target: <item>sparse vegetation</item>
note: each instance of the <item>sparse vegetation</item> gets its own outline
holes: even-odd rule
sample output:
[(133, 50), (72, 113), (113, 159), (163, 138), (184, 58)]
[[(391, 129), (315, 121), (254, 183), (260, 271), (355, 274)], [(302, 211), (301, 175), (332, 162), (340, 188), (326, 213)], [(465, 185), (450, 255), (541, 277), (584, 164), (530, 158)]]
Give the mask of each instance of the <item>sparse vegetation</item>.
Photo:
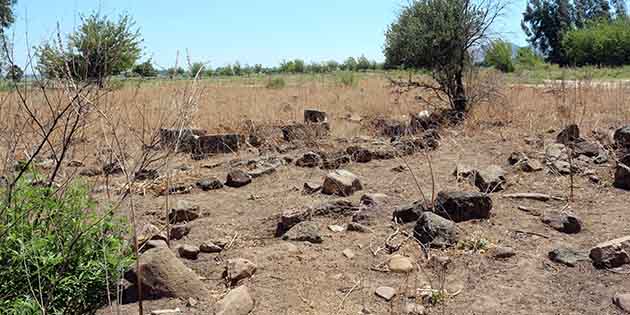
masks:
[(271, 89), (281, 89), (285, 87), (287, 85), (286, 84), (285, 80), (281, 77), (273, 77), (269, 79), (266, 84), (266, 88)]

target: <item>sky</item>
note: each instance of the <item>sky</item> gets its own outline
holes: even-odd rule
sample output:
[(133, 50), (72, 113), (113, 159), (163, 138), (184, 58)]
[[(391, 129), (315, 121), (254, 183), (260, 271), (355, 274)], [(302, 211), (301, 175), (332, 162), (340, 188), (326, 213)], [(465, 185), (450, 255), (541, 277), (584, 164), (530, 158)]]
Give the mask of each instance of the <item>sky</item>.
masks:
[[(179, 65), (186, 64), (187, 55), (191, 60), (209, 63), (213, 68), (238, 61), (242, 64), (274, 66), (285, 60), (299, 58), (308, 62), (330, 60), (342, 61), (349, 56), (357, 57), (363, 55), (372, 60), (383, 61), (384, 34), (387, 26), (393, 22), (407, 0), (184, 0), (19, 0), (15, 9), (16, 21), (10, 30), (14, 39), (15, 60), (20, 64), (25, 64), (31, 48), (55, 37), (59, 25), (62, 34), (67, 34), (79, 25), (81, 16), (97, 11), (115, 18), (124, 12), (133, 17), (143, 37), (143, 60), (151, 58), (158, 67), (167, 68), (176, 64), (179, 51)], [(521, 13), (525, 7), (525, 0), (515, 0), (510, 4), (503, 17), (495, 26), (495, 31), (507, 40), (521, 46), (526, 44), (525, 37), (520, 28)]]

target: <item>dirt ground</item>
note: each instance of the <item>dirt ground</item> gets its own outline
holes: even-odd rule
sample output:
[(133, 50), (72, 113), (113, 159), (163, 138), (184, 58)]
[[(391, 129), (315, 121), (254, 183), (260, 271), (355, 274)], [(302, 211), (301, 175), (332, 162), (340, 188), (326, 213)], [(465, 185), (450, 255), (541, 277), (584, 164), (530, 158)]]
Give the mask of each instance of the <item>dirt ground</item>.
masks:
[[(545, 202), (507, 199), (501, 195), (518, 192), (538, 192), (565, 197), (569, 195), (569, 178), (553, 175), (546, 169), (542, 172), (524, 173), (507, 165), (508, 156), (515, 151), (525, 152), (532, 158), (544, 160), (544, 146), (528, 145), (523, 139), (541, 134), (546, 144), (555, 141), (555, 134), (545, 130), (532, 134), (510, 130), (509, 137), (502, 136), (510, 126), (487, 126), (472, 134), (460, 126), (443, 130), (439, 148), (430, 152), (436, 192), (446, 190), (477, 191), (476, 187), (456, 179), (452, 174), (458, 162), (480, 167), (496, 164), (508, 171), (506, 191), (491, 194), (494, 205), (490, 219), (457, 223), (461, 239), (483, 239), (490, 242), (486, 249), (475, 251), (455, 247), (445, 250), (430, 249), (429, 256), (448, 256), (452, 261), (445, 272), (431, 266), (417, 244), (399, 231), (411, 232), (415, 224), (394, 225), (391, 212), (397, 207), (422, 198), (413, 175), (429, 199), (432, 191), (431, 171), (424, 154), (418, 153), (402, 158), (350, 164), (344, 168), (357, 175), (363, 184), (363, 190), (347, 198), (357, 204), (363, 193), (384, 193), (389, 198), (377, 207), (377, 223), (371, 226), (375, 233), (332, 232), (328, 225), (350, 223), (351, 217), (317, 217), (313, 219), (322, 231), (323, 244), (288, 242), (273, 237), (279, 215), (287, 209), (300, 209), (336, 198), (320, 194), (304, 195), (301, 188), (305, 182), (321, 182), (329, 171), (316, 168), (302, 168), (291, 164), (280, 167), (276, 173), (256, 178), (249, 186), (204, 192), (195, 188), (191, 193), (169, 196), (171, 204), (181, 199), (193, 202), (203, 208), (204, 216), (189, 223), (193, 227), (189, 235), (171, 245), (198, 245), (207, 240), (222, 238), (234, 239), (233, 247), (219, 254), (201, 254), (197, 260), (182, 260), (201, 277), (213, 293), (209, 301), (190, 308), (183, 299), (145, 301), (145, 311), (180, 307), (184, 314), (212, 314), (213, 304), (228, 292), (222, 276), (227, 258), (243, 258), (251, 260), (258, 268), (254, 276), (246, 281), (255, 301), (254, 314), (402, 314), (405, 301), (421, 299), (418, 289), (428, 287), (444, 287), (450, 295), (437, 305), (425, 305), (427, 314), (623, 314), (610, 301), (615, 292), (630, 292), (629, 275), (594, 268), (587, 260), (572, 268), (549, 261), (548, 252), (561, 244), (586, 252), (598, 243), (630, 234), (629, 192), (612, 188), (613, 162), (591, 167), (603, 181), (596, 185), (581, 175), (575, 178), (572, 209), (584, 222), (584, 229), (578, 234), (563, 234), (544, 225), (539, 217), (517, 209), (519, 205), (546, 210), (561, 210), (567, 203), (562, 201)], [(228, 162), (211, 169), (202, 166), (235, 159), (247, 160), (259, 156), (254, 152), (243, 151), (237, 154), (219, 155), (203, 161), (194, 161), (184, 154), (172, 163), (192, 166), (191, 170), (179, 172), (176, 178), (185, 178), (184, 183), (194, 184), (196, 180), (213, 177), (224, 180), (229, 169)], [(386, 249), (372, 253), (399, 229), (392, 242), (403, 243), (398, 253), (413, 258), (420, 268), (408, 275), (385, 272), (376, 267), (389, 259)], [(298, 157), (306, 151), (324, 148), (341, 148), (351, 144), (389, 147), (387, 139), (368, 138), (338, 139), (332, 137), (310, 147), (300, 147), (283, 155)], [(163, 223), (165, 197), (148, 194), (136, 197), (140, 222)], [(397, 288), (397, 295), (390, 303), (376, 296), (374, 292), (379, 285)], [(497, 245), (512, 247), (517, 255), (506, 259), (495, 259), (491, 253)], [(117, 305), (122, 314), (137, 314), (137, 304)], [(407, 163), (412, 171), (396, 172), (391, 169)], [(350, 260), (341, 253), (350, 248), (356, 256)], [(98, 314), (111, 314), (112, 309), (106, 307)], [(95, 198), (105, 200), (104, 193), (98, 193)], [(123, 206), (120, 215), (128, 215)], [(562, 126), (548, 126), (559, 130)]]

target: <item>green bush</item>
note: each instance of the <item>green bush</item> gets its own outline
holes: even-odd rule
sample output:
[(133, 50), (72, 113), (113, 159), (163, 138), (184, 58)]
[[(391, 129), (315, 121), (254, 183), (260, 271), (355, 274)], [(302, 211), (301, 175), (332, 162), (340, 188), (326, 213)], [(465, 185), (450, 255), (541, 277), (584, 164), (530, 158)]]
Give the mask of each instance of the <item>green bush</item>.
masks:
[(515, 59), (516, 65), (519, 69), (528, 69), (532, 70), (544, 64), (542, 57), (535, 53), (531, 47), (519, 47), (517, 51)]
[[(12, 195), (11, 203), (7, 204), (4, 197), (0, 203), (0, 286), (0, 314), (93, 314), (107, 301), (106, 296), (108, 287), (115, 293), (116, 281), (122, 273), (132, 262), (122, 237), (124, 224), (116, 222), (110, 213), (100, 217), (94, 214), (94, 203), (89, 199), (86, 186), (81, 184), (71, 184), (61, 196), (47, 188), (34, 185), (23, 179), (17, 185)], [(4, 195), (0, 189), (0, 196)]]
[(357, 83), (357, 79), (354, 73), (350, 71), (344, 71), (337, 73), (337, 83), (345, 87), (352, 87), (356, 85)]
[(266, 88), (271, 89), (281, 89), (285, 87), (286, 85), (286, 83), (284, 79), (280, 77), (275, 77), (270, 79), (269, 79), (266, 84)]
[(500, 40), (493, 42), (487, 51), (484, 59), (484, 63), (489, 66), (491, 66), (503, 72), (508, 73), (514, 71), (514, 65), (512, 61), (512, 46), (510, 43)]
[(564, 37), (562, 43), (563, 51), (569, 64), (575, 66), (593, 65), (600, 66), (618, 66), (630, 64), (630, 20), (626, 19), (617, 19), (613, 22), (602, 22), (590, 24), (586, 28), (573, 30), (567, 33)]

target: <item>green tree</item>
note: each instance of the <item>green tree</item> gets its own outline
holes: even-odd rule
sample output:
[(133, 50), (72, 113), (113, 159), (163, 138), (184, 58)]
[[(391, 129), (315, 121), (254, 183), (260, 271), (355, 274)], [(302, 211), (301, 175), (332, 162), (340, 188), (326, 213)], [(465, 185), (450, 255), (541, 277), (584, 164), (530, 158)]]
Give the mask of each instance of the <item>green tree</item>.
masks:
[(615, 14), (616, 18), (620, 18), (624, 19), (627, 18), (627, 8), (625, 0), (612, 0), (612, 4), (615, 10)]
[(333, 60), (330, 60), (326, 62), (325, 63), (326, 72), (333, 72), (338, 70), (339, 68), (339, 64), (337, 61)]
[(357, 59), (357, 64), (356, 66), (357, 70), (361, 71), (365, 71), (370, 69), (370, 61), (363, 55)]
[(344, 61), (343, 66), (343, 70), (352, 71), (356, 70), (357, 68), (357, 62), (355, 58), (353, 57), (349, 57)]
[(14, 20), (13, 7), (17, 2), (17, 0), (0, 0), (0, 29), (3, 30), (13, 24)]
[(534, 50), (530, 47), (521, 47), (517, 49), (515, 60), (517, 65), (517, 66), (523, 68), (532, 69), (544, 62), (540, 56), (536, 54)]
[(142, 63), (138, 64), (133, 67), (132, 72), (142, 77), (154, 77), (158, 76), (158, 72), (153, 65), (151, 59), (148, 60)]
[(168, 77), (172, 79), (177, 76), (181, 76), (185, 75), (185, 70), (181, 67), (172, 67), (167, 70)]
[(69, 35), (67, 49), (60, 49), (53, 43), (45, 43), (36, 50), (39, 63), (39, 70), (45, 75), (52, 78), (63, 78), (69, 75), (75, 79), (96, 81), (101, 87), (106, 77), (119, 74), (132, 68), (141, 55), (140, 45), (142, 41), (141, 36), (132, 18), (127, 15), (123, 15), (116, 21), (111, 21), (108, 17), (97, 14), (93, 14), (82, 18), (82, 23), (78, 30)]
[(525, 11), (521, 25), (531, 45), (540, 51), (546, 58), (550, 62), (562, 64), (567, 63), (562, 52), (562, 38), (565, 33), (573, 28), (573, 10), (568, 0), (529, 0)]
[(484, 59), (484, 62), (486, 65), (494, 67), (499, 70), (506, 73), (514, 71), (514, 66), (512, 60), (512, 44), (508, 42), (501, 40), (493, 41), (486, 52)]
[(430, 69), (434, 80), (439, 84), (436, 88), (446, 95), (452, 108), (458, 111), (466, 111), (469, 107), (466, 89), (464, 82), (464, 72), (470, 65), (470, 52), (488, 40), (488, 30), (504, 9), (505, 3), (493, 0), (481, 1), (455, 0), (414, 0), (402, 10), (396, 22), (390, 25), (386, 33), (384, 54), (389, 67), (405, 67)]
[(568, 64), (576, 66), (590, 65), (603, 66), (618, 66), (630, 64), (630, 20), (626, 19), (617, 19), (612, 22), (601, 21), (596, 23), (590, 23), (585, 28), (577, 29), (567, 33), (563, 41), (563, 48), (567, 56)]
[(7, 71), (7, 73), (6, 78), (15, 82), (22, 80), (24, 73), (22, 69), (17, 65), (13, 64), (15, 65), (10, 65)]
[(190, 77), (194, 78), (195, 77), (198, 75), (201, 77), (205, 73), (203, 73), (206, 66), (203, 62), (194, 62), (190, 65), (189, 74), (190, 72)]

